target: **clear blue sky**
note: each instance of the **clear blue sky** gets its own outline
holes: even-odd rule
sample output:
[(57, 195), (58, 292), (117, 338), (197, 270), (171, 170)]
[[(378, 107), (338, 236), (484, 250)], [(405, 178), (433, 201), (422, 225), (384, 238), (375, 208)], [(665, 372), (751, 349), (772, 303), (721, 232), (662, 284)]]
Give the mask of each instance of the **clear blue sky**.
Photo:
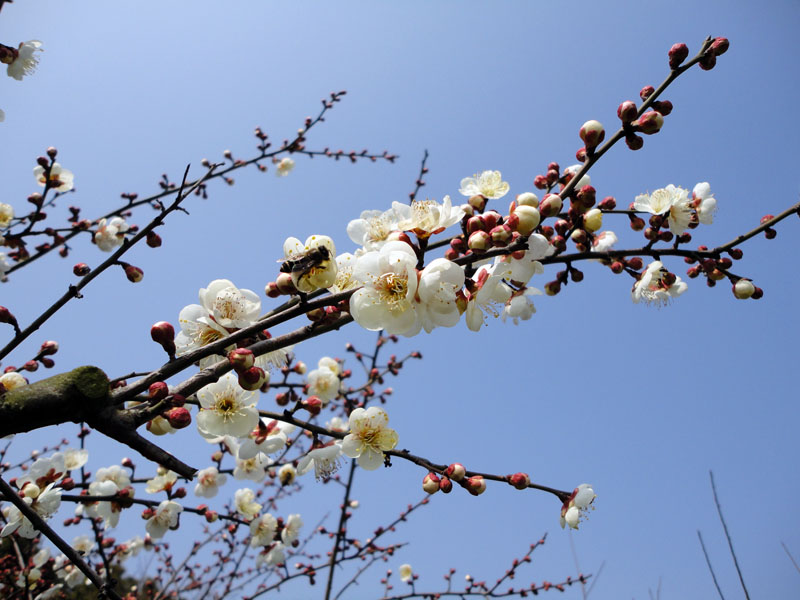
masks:
[[(411, 192), (424, 148), (431, 152), (425, 195), (457, 197), (460, 179), (487, 168), (501, 170), (513, 193), (526, 192), (550, 160), (572, 165), (580, 125), (591, 117), (616, 128), (616, 106), (667, 75), (667, 51), (674, 42), (687, 42), (693, 55), (706, 35), (726, 35), (732, 46), (711, 72), (692, 70), (665, 94), (675, 106), (662, 131), (636, 153), (617, 146), (592, 172), (593, 186), (625, 207), (639, 192), (709, 180), (720, 206), (713, 227), (697, 229), (697, 243), (720, 244), (797, 201), (798, 6), (797, 2), (675, 2), (666, 4), (573, 2), (235, 3), (206, 2), (17, 2), (0, 12), (0, 42), (41, 39), (45, 48), (37, 74), (22, 81), (2, 80), (0, 168), (4, 201), (22, 209), (34, 188), (30, 170), (48, 145), (58, 146), (61, 164), (74, 172), (77, 191), (70, 199), (90, 218), (117, 206), (120, 192), (152, 193), (162, 172), (178, 180), (186, 164), (253, 154), (256, 124), (278, 141), (292, 134), (330, 91), (346, 89), (349, 95), (307, 142), (310, 148), (386, 149), (402, 157), (395, 165), (299, 160), (289, 178), (242, 170), (233, 187), (213, 184), (209, 201), (194, 201), (162, 230), (163, 248), (135, 250), (130, 260), (145, 270), (145, 280), (134, 287), (112, 271), (18, 351), (10, 363), (25, 361), (45, 338), (59, 340), (58, 369), (94, 363), (112, 375), (157, 367), (163, 356), (148, 337), (151, 323), (172, 320), (210, 280), (223, 277), (260, 293), (274, 274), (285, 236), (332, 235), (340, 251), (353, 249), (344, 227), (364, 209), (382, 209)], [(779, 543), (800, 557), (797, 462), (797, 279), (794, 275), (798, 221), (782, 225), (776, 241), (751, 241), (737, 270), (765, 289), (761, 302), (736, 302), (725, 284), (711, 290), (694, 280), (686, 294), (661, 311), (630, 303), (630, 281), (597, 265), (585, 265), (586, 279), (555, 298), (539, 298), (535, 318), (519, 327), (494, 322), (477, 336), (463, 326), (404, 341), (398, 351), (420, 349), (425, 358), (392, 384), (397, 392), (388, 410), (403, 447), (441, 462), (459, 460), (472, 469), (496, 472), (528, 471), (537, 482), (567, 489), (588, 480), (599, 494), (591, 520), (572, 535), (581, 571), (594, 574), (606, 562), (592, 598), (643, 598), (662, 581), (662, 598), (709, 598), (715, 595), (694, 531), (702, 529), (727, 598), (741, 597), (711, 497), (707, 472), (713, 469), (747, 584), (755, 598), (796, 598), (800, 579)], [(553, 498), (494, 485), (480, 499), (457, 493), (438, 498), (397, 537), (413, 542), (395, 561), (412, 563), (426, 589), (437, 588), (451, 565), (480, 579), (494, 577), (546, 530), (551, 536), (522, 580), (558, 580), (576, 572), (567, 533), (558, 529), (558, 504)], [(52, 257), (15, 275), (0, 290), (0, 299), (26, 324), (66, 288), (74, 262), (99, 263), (99, 250), (80, 241), (68, 261)], [(358, 492), (365, 531), (420, 496), (421, 470), (399, 462), (391, 471), (361, 474)], [(343, 355), (344, 343), (372, 340), (354, 326), (297, 350), (309, 365), (325, 354)], [(313, 495), (302, 509), (307, 525), (329, 509)], [(374, 598), (378, 572), (368, 574), (352, 598)], [(622, 221), (615, 227), (623, 247), (639, 243)], [(110, 444), (99, 446), (114, 460), (131, 452)], [(59, 434), (45, 431), (29, 436), (31, 447)], [(185, 448), (192, 431), (169, 442)], [(197, 461), (205, 460), (206, 447), (197, 445)]]

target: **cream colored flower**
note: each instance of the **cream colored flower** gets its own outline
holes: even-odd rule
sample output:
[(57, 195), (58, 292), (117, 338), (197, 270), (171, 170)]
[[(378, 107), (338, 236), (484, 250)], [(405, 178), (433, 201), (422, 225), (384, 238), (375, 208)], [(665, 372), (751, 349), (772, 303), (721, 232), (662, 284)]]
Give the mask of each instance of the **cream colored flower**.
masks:
[(178, 519), (179, 513), (183, 510), (182, 506), (173, 501), (166, 500), (161, 502), (151, 518), (145, 524), (146, 529), (152, 538), (157, 539), (163, 537), (168, 529), (175, 529), (178, 524)]
[(14, 210), (12, 206), (8, 204), (4, 203), (0, 203), (0, 227), (4, 228), (8, 226), (14, 217)]
[(129, 225), (120, 217), (114, 217), (107, 221), (104, 217), (98, 223), (98, 228), (94, 235), (94, 239), (95, 243), (99, 249), (106, 252), (110, 252), (115, 248), (121, 246), (124, 240), (124, 233), (129, 230)]
[(198, 496), (208, 498), (216, 496), (218, 492), (218, 487), (225, 484), (227, 480), (227, 475), (219, 473), (216, 467), (212, 466), (201, 470), (196, 475), (198, 483), (195, 487), (194, 493)]
[(357, 408), (350, 414), (349, 423), (350, 434), (345, 437), (342, 443), (342, 452), (349, 457), (358, 459), (358, 465), (367, 470), (375, 470), (384, 464), (384, 451), (393, 449), (397, 444), (398, 436), (396, 431), (388, 427), (388, 416), (383, 409), (376, 407), (371, 407), (367, 409)]
[(477, 195), (481, 195), (488, 199), (497, 199), (501, 198), (507, 194), (509, 190), (509, 184), (502, 180), (501, 172), (488, 170), (469, 178), (462, 179), (461, 184), (460, 193), (465, 196), (469, 197)]
[(450, 196), (445, 196), (441, 205), (434, 200), (414, 200), (410, 206), (397, 202), (393, 202), (392, 208), (399, 218), (398, 229), (415, 233), (418, 237), (423, 238), (439, 233), (454, 224), (460, 221), (464, 214), (463, 207), (452, 207)]
[(270, 513), (266, 513), (258, 518), (253, 520), (250, 524), (250, 531), (251, 535), (250, 546), (254, 548), (261, 546), (268, 546), (274, 539), (277, 528), (277, 520)]
[(255, 501), (255, 493), (250, 488), (243, 488), (235, 491), (235, 504), (237, 512), (247, 519), (253, 519), (260, 511), (263, 506)]
[(33, 73), (38, 63), (38, 58), (34, 53), (41, 50), (42, 42), (35, 39), (19, 44), (18, 55), (7, 67), (7, 75), (15, 79), (21, 81), (25, 75), (29, 75)]
[(338, 270), (335, 244), (329, 236), (321, 235), (312, 235), (307, 238), (305, 244), (301, 243), (299, 239), (292, 237), (287, 238), (283, 246), (285, 258), (282, 270), (290, 273), (294, 284), (298, 291), (308, 293), (321, 289), (327, 289), (335, 284)]
[(280, 177), (284, 177), (288, 175), (292, 171), (295, 166), (295, 161), (289, 157), (285, 157), (278, 162), (276, 168), (276, 176)]
[(654, 215), (667, 215), (670, 232), (681, 234), (687, 229), (690, 222), (692, 214), (688, 190), (670, 184), (665, 188), (658, 189), (651, 194), (643, 194), (636, 197), (634, 203), (634, 210), (650, 213)]
[(70, 190), (74, 187), (74, 176), (72, 172), (66, 169), (63, 169), (59, 163), (53, 163), (50, 168), (49, 177), (45, 177), (45, 170), (42, 166), (38, 165), (33, 170), (35, 177), (39, 185), (43, 187), (49, 183), (50, 188), (58, 192), (66, 192)]
[(680, 295), (686, 291), (688, 287), (679, 277), (675, 276), (675, 280), (671, 284), (664, 280), (664, 278), (667, 272), (660, 261), (653, 261), (641, 275), (640, 278), (634, 285), (631, 292), (633, 303), (639, 303), (642, 299), (648, 304), (666, 305), (672, 298)]
[(196, 393), (201, 409), (196, 419), (198, 430), (207, 439), (228, 435), (238, 438), (246, 437), (258, 424), (259, 415), (256, 406), (258, 397), (255, 392), (242, 389), (239, 385), (236, 376), (231, 373), (227, 373), (216, 382), (204, 387)]

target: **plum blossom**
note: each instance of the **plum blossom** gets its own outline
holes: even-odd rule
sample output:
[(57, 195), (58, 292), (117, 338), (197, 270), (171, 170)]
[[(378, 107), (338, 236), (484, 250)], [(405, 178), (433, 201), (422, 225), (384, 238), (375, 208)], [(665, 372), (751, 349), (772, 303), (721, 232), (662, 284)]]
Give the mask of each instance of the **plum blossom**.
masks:
[(280, 542), (276, 542), (272, 547), (259, 554), (256, 558), (256, 566), (266, 565), (270, 566), (282, 564), (285, 560), (284, 545)]
[(281, 533), (281, 541), (287, 546), (297, 539), (300, 529), (304, 525), (300, 514), (290, 514), (287, 518)]
[(662, 215), (667, 214), (669, 229), (676, 234), (681, 234), (687, 229), (691, 219), (691, 207), (687, 190), (670, 184), (665, 188), (658, 189), (651, 194), (642, 194), (636, 197), (633, 206), (635, 211), (648, 212), (654, 215)]
[[(34, 483), (29, 483), (23, 490), (23, 500), (41, 517), (45, 520), (54, 514), (60, 506), (62, 489), (54, 487), (55, 483), (51, 483), (42, 489)], [(23, 516), (16, 506), (10, 505), (1, 509), (7, 523), (0, 532), (0, 537), (4, 537), (16, 532), (19, 536), (29, 539), (36, 537), (38, 532), (27, 518)]]
[[(12, 265), (8, 261), (7, 254), (0, 252), (0, 281), (7, 281), (6, 273), (10, 270)], [(3, 241), (3, 236), (0, 236), (0, 245)]]
[(216, 467), (212, 466), (201, 470), (196, 475), (198, 483), (195, 487), (194, 493), (198, 496), (207, 498), (211, 498), (217, 495), (219, 486), (224, 485), (227, 480), (227, 475), (219, 473)]
[(357, 458), (359, 466), (367, 470), (375, 470), (384, 464), (384, 451), (391, 450), (397, 445), (398, 435), (396, 431), (388, 427), (388, 416), (384, 410), (374, 406), (367, 409), (359, 408), (352, 411), (349, 418), (349, 428), (351, 433), (346, 436), (342, 442), (342, 452), (350, 458)]
[(436, 258), (420, 274), (417, 293), (420, 302), (417, 306), (417, 311), (419, 315), (419, 323), (429, 334), (436, 326), (449, 327), (455, 326), (459, 322), (461, 312), (457, 304), (457, 300), (464, 284), (465, 277), (463, 269), (458, 265), (449, 260), (442, 258)]
[(246, 436), (257, 426), (259, 417), (256, 405), (258, 397), (256, 393), (242, 389), (238, 384), (236, 376), (230, 372), (221, 377), (217, 382), (207, 385), (196, 393), (201, 409), (196, 419), (198, 430), (202, 436), (208, 439), (214, 439), (219, 436), (229, 435), (238, 438), (242, 438)]
[(157, 468), (157, 476), (147, 481), (146, 492), (152, 494), (164, 491), (170, 491), (177, 480), (177, 474), (172, 471), (160, 466)]
[(233, 472), (233, 477), (238, 480), (250, 480), (255, 482), (259, 482), (264, 480), (266, 476), (266, 469), (274, 462), (267, 456), (259, 452), (254, 456), (248, 459), (237, 458), (236, 462), (236, 466)]
[[(228, 335), (231, 331), (249, 326), (257, 320), (261, 309), (260, 298), (252, 290), (238, 288), (228, 279), (213, 280), (207, 288), (201, 288), (199, 292), (200, 304), (192, 304), (182, 309), (179, 315), (179, 322), (181, 330), (176, 337), (175, 341), (179, 355), (201, 348)], [(222, 358), (216, 355), (200, 361), (201, 368)]]
[(292, 281), (299, 292), (310, 293), (319, 289), (327, 289), (335, 284), (337, 276), (336, 248), (334, 242), (329, 236), (321, 235), (312, 235), (307, 238), (305, 244), (301, 243), (299, 239), (292, 237), (287, 238), (283, 246), (285, 258), (284, 266), (289, 265)]
[(145, 523), (145, 528), (152, 538), (157, 539), (163, 537), (168, 529), (177, 529), (179, 514), (183, 509), (181, 505), (173, 501), (167, 500), (163, 500), (155, 510), (153, 516)]
[(338, 396), (341, 383), (339, 376), (340, 369), (338, 363), (334, 360), (324, 356), (319, 362), (318, 368), (309, 372), (307, 376), (308, 394), (318, 396), (322, 401), (324, 406), (331, 400)]
[(56, 192), (66, 192), (74, 188), (74, 176), (72, 172), (66, 169), (62, 168), (60, 164), (56, 162), (50, 166), (49, 177), (45, 172), (45, 168), (38, 164), (33, 170), (34, 176), (40, 186), (44, 187), (47, 185)]
[(544, 236), (537, 234), (533, 234), (528, 239), (528, 249), (526, 249), (520, 258), (515, 258), (514, 255), (504, 255), (498, 256), (495, 260), (495, 264), (501, 265), (501, 269), (508, 269), (508, 279), (519, 285), (526, 285), (535, 274), (540, 274), (544, 272), (544, 268), (540, 261), (544, 258), (551, 255), (554, 251), (553, 247)]
[[(576, 175), (584, 165), (582, 164), (577, 164), (569, 166), (563, 169), (564, 174)], [(591, 180), (590, 176), (585, 174), (581, 178), (573, 189), (578, 190), (587, 185), (591, 185)]]
[(387, 242), (379, 251), (368, 252), (358, 259), (354, 268), (354, 277), (364, 282), (364, 286), (356, 291), (350, 299), (350, 310), (354, 320), (367, 330), (378, 330), (385, 329), (388, 334), (402, 334), (408, 331), (419, 332), (418, 318), (415, 299), (418, 280), (416, 268), (417, 258), (415, 252), (408, 244), (398, 241)]
[(332, 293), (337, 293), (358, 287), (362, 284), (353, 277), (354, 268), (357, 258), (364, 254), (364, 249), (358, 249), (355, 254), (347, 253), (336, 255), (337, 271), (336, 279), (333, 285), (329, 288)]
[(263, 506), (255, 501), (255, 493), (250, 488), (242, 488), (235, 492), (234, 500), (237, 512), (245, 518), (250, 519), (254, 518), (260, 511)]
[(61, 452), (57, 452), (48, 457), (41, 457), (36, 460), (27, 471), (26, 475), (17, 479), (17, 486), (22, 490), (28, 483), (33, 483), (43, 489), (47, 484), (56, 482), (62, 479), (67, 473), (64, 456)]
[(420, 238), (426, 238), (442, 231), (461, 220), (464, 214), (464, 210), (461, 206), (453, 207), (449, 196), (445, 196), (441, 205), (434, 200), (414, 200), (410, 206), (394, 201), (392, 207), (399, 218), (398, 229), (415, 233)]
[(251, 539), (250, 544), (251, 547), (268, 546), (274, 539), (277, 529), (277, 520), (270, 513), (266, 513), (260, 517), (251, 521), (250, 526)]
[[(115, 527), (118, 523), (122, 507), (119, 502), (111, 501), (99, 501), (85, 506), (85, 511), (87, 515), (93, 518), (101, 518), (104, 522), (104, 528), (108, 529)], [(112, 480), (91, 482), (89, 486), (89, 494), (93, 496), (114, 496), (124, 489), (129, 495), (133, 495), (133, 488), (120, 488)], [(83, 507), (79, 505), (76, 509), (76, 515), (78, 515)]]
[(608, 252), (618, 240), (616, 234), (612, 231), (603, 231), (595, 234), (594, 239), (593, 238), (591, 252)]
[(399, 574), (402, 582), (408, 582), (412, 580), (413, 574), (412, 566), (409, 564), (404, 564), (399, 567)]
[(295, 161), (288, 157), (284, 157), (277, 163), (276, 170), (276, 176), (281, 177), (285, 177), (294, 169), (295, 165)]
[[(678, 277), (672, 274), (667, 278), (667, 272), (660, 261), (652, 261), (634, 285), (631, 293), (633, 302), (638, 303), (643, 299), (647, 304), (666, 305), (671, 298), (679, 296), (687, 290), (688, 286)], [(673, 276), (675, 281), (668, 282)]]
[(74, 549), (82, 555), (86, 556), (94, 549), (95, 545), (93, 541), (86, 534), (75, 537), (71, 545)]
[(285, 447), (289, 436), (295, 429), (294, 425), (273, 420), (269, 421), (262, 419), (262, 425), (252, 431), (249, 435), (240, 445), (237, 452), (231, 452), (236, 454), (239, 459), (247, 460), (253, 458), (260, 453), (265, 455), (277, 452)]
[(313, 468), (317, 480), (328, 478), (337, 471), (340, 465), (340, 459), (342, 452), (342, 442), (338, 440), (327, 445), (317, 447), (309, 451), (299, 462), (297, 468), (297, 474), (302, 476), (308, 472)]
[(501, 172), (488, 170), (469, 178), (465, 178), (461, 180), (461, 187), (459, 191), (462, 195), (469, 197), (477, 195), (481, 195), (488, 199), (497, 199), (501, 198), (507, 194), (509, 190), (509, 184), (502, 180)]
[(8, 391), (27, 385), (27, 381), (19, 372), (11, 371), (0, 376), (0, 383), (6, 391)]
[(588, 511), (593, 508), (592, 504), (596, 496), (591, 485), (583, 483), (579, 485), (565, 502), (562, 507), (560, 522), (562, 529), (567, 525), (573, 529), (578, 529), (579, 520), (587, 518)]
[(354, 243), (363, 247), (366, 251), (378, 250), (388, 241), (388, 237), (393, 231), (400, 230), (401, 216), (392, 208), (386, 211), (372, 210), (363, 211), (358, 219), (351, 220), (347, 226), (347, 234)]
[(530, 297), (534, 295), (541, 295), (542, 293), (538, 288), (526, 287), (521, 290), (514, 292), (511, 298), (504, 306), (501, 315), (503, 322), (510, 318), (514, 324), (518, 325), (520, 320), (524, 321), (529, 320), (536, 311), (535, 307)]
[(129, 226), (122, 217), (114, 217), (109, 220), (103, 218), (98, 221), (98, 228), (94, 235), (94, 241), (98, 248), (105, 252), (111, 252), (115, 248), (122, 245), (124, 239), (124, 233), (129, 230)]
[(8, 204), (4, 203), (0, 203), (0, 228), (4, 228), (9, 226), (11, 221), (14, 217), (14, 210), (12, 206)]
[(31, 75), (35, 70), (39, 60), (35, 53), (42, 51), (42, 42), (35, 40), (31, 40), (20, 44), (17, 50), (17, 55), (12, 62), (8, 63), (7, 72), (8, 76), (20, 81), (27, 75)]
[(504, 277), (510, 276), (511, 271), (509, 265), (501, 262), (494, 265), (480, 267), (468, 286), (467, 305), (465, 316), (467, 327), (473, 331), (479, 331), (485, 322), (485, 312), (497, 318), (500, 313), (496, 305), (505, 305), (512, 297), (513, 290), (503, 281)]
[(713, 223), (713, 215), (716, 211), (717, 207), (717, 202), (712, 193), (708, 182), (703, 182), (698, 184), (693, 188), (692, 197), (693, 201), (692, 203), (695, 208), (700, 223), (709, 225)]

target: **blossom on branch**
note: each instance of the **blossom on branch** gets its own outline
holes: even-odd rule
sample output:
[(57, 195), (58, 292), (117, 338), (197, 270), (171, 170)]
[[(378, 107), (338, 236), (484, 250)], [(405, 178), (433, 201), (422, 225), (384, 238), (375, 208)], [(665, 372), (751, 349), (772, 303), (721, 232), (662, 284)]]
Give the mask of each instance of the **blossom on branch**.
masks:
[(285, 157), (278, 161), (276, 168), (276, 176), (281, 177), (285, 177), (292, 171), (295, 166), (295, 161), (289, 157)]
[(12, 206), (8, 204), (4, 203), (0, 203), (0, 228), (8, 227), (11, 221), (14, 217), (14, 210)]
[(173, 529), (177, 528), (179, 514), (183, 509), (181, 505), (173, 501), (167, 500), (163, 500), (155, 510), (152, 516), (144, 526), (152, 538), (157, 539), (163, 537), (168, 529)]
[(35, 40), (31, 40), (26, 42), (20, 43), (19, 48), (16, 50), (17, 54), (13, 61), (8, 64), (7, 71), (8, 76), (20, 81), (27, 75), (31, 75), (34, 72), (39, 60), (35, 53), (42, 51), (42, 42)]
[(234, 501), (237, 512), (245, 518), (250, 519), (254, 518), (260, 511), (263, 506), (255, 501), (255, 493), (250, 488), (243, 488), (236, 491), (234, 497)]
[(40, 165), (35, 166), (33, 172), (38, 184), (43, 187), (48, 186), (52, 189), (58, 192), (66, 192), (74, 188), (74, 176), (72, 172), (66, 169), (62, 168), (60, 164), (56, 162), (49, 167), (49, 172), (46, 172), (46, 169)]
[(664, 269), (663, 264), (659, 261), (653, 261), (641, 275), (639, 279), (634, 285), (631, 293), (633, 302), (638, 304), (642, 299), (648, 304), (666, 305), (671, 298), (679, 296), (685, 292), (688, 288), (687, 284), (678, 277)]
[(337, 471), (340, 465), (340, 459), (342, 452), (342, 442), (338, 440), (329, 444), (316, 447), (309, 451), (299, 462), (297, 468), (297, 474), (302, 476), (308, 472), (313, 468), (317, 480), (328, 478)]
[(464, 214), (464, 210), (461, 206), (453, 207), (449, 196), (445, 196), (441, 205), (434, 200), (414, 200), (410, 206), (394, 201), (392, 207), (399, 218), (398, 229), (415, 233), (420, 238), (426, 238), (443, 231), (461, 220)]
[(398, 435), (396, 431), (388, 427), (388, 416), (384, 410), (374, 406), (367, 409), (357, 408), (350, 413), (349, 422), (350, 433), (345, 437), (342, 443), (342, 451), (346, 456), (357, 459), (359, 465), (366, 470), (375, 470), (384, 464), (384, 451), (391, 450), (397, 445)]
[[(419, 277), (417, 294), (420, 301), (417, 305), (418, 318), (419, 323), (429, 334), (436, 326), (449, 327), (455, 326), (458, 322), (461, 314), (457, 301), (465, 280), (464, 271), (460, 266), (445, 258), (437, 258), (424, 268)], [(405, 332), (406, 336), (411, 333)]]
[(227, 475), (219, 473), (216, 467), (212, 466), (198, 471), (196, 477), (198, 482), (194, 490), (195, 495), (207, 498), (211, 498), (217, 495), (219, 486), (224, 485), (227, 480)]
[(392, 208), (386, 211), (372, 210), (363, 211), (358, 219), (351, 220), (347, 226), (347, 234), (353, 242), (363, 247), (366, 251), (378, 250), (388, 241), (388, 237), (392, 232), (400, 229), (401, 216)]
[(699, 223), (705, 224), (709, 225), (713, 223), (713, 215), (716, 211), (717, 207), (717, 202), (712, 193), (708, 182), (697, 183), (693, 189), (692, 196), (692, 203), (697, 213)]
[(268, 546), (274, 539), (277, 529), (277, 520), (270, 513), (266, 513), (258, 518), (253, 520), (250, 524), (250, 531), (251, 535), (250, 546), (254, 548), (261, 546)]
[[(53, 515), (60, 508), (62, 490), (54, 487), (55, 483), (51, 483), (43, 489), (31, 482), (22, 489), (24, 502), (30, 506), (41, 518), (46, 519)], [(2, 511), (6, 524), (0, 532), (0, 537), (5, 537), (15, 532), (23, 538), (32, 539), (37, 536), (38, 532), (27, 518), (23, 516), (21, 512), (16, 506), (11, 505), (3, 508)]]
[(670, 184), (665, 188), (658, 189), (651, 194), (642, 194), (636, 197), (632, 208), (637, 211), (646, 212), (656, 215), (667, 216), (670, 231), (676, 234), (682, 234), (688, 227), (692, 215), (688, 191)]
[(319, 289), (327, 289), (335, 284), (337, 275), (336, 249), (333, 241), (329, 236), (321, 235), (312, 235), (307, 238), (305, 244), (301, 243), (299, 239), (292, 237), (287, 238), (283, 245), (285, 260), (281, 268), (282, 272), (290, 272), (293, 283), (297, 290), (304, 293), (310, 293)]
[(231, 373), (227, 373), (216, 382), (206, 386), (197, 392), (197, 396), (201, 409), (196, 419), (198, 430), (203, 437), (212, 440), (220, 436), (230, 435), (236, 438), (242, 438), (248, 435), (258, 424), (257, 396), (255, 392), (243, 390), (239, 385), (236, 376)]
[(497, 199), (501, 198), (507, 194), (509, 190), (509, 184), (502, 180), (501, 172), (488, 170), (469, 178), (465, 178), (461, 180), (461, 187), (459, 191), (462, 195), (469, 197), (477, 195), (481, 195), (488, 199)]
[(94, 241), (99, 249), (106, 252), (110, 252), (115, 248), (122, 245), (124, 239), (124, 233), (129, 230), (129, 226), (122, 217), (114, 217), (107, 221), (104, 217), (98, 223), (98, 228), (94, 235)]
[(589, 508), (593, 509), (592, 504), (596, 496), (591, 485), (583, 483), (579, 485), (565, 502), (562, 507), (560, 522), (562, 529), (567, 525), (573, 529), (578, 529), (579, 520), (587, 518)]

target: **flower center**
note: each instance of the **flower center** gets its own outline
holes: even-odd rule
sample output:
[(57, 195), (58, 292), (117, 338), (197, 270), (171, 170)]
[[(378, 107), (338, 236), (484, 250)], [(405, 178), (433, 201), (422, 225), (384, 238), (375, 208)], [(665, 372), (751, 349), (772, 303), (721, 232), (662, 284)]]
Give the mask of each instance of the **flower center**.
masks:
[(405, 311), (409, 305), (407, 298), (408, 290), (408, 276), (394, 273), (387, 273), (380, 276), (377, 281), (375, 287), (384, 303), (388, 306), (390, 312), (397, 314)]

